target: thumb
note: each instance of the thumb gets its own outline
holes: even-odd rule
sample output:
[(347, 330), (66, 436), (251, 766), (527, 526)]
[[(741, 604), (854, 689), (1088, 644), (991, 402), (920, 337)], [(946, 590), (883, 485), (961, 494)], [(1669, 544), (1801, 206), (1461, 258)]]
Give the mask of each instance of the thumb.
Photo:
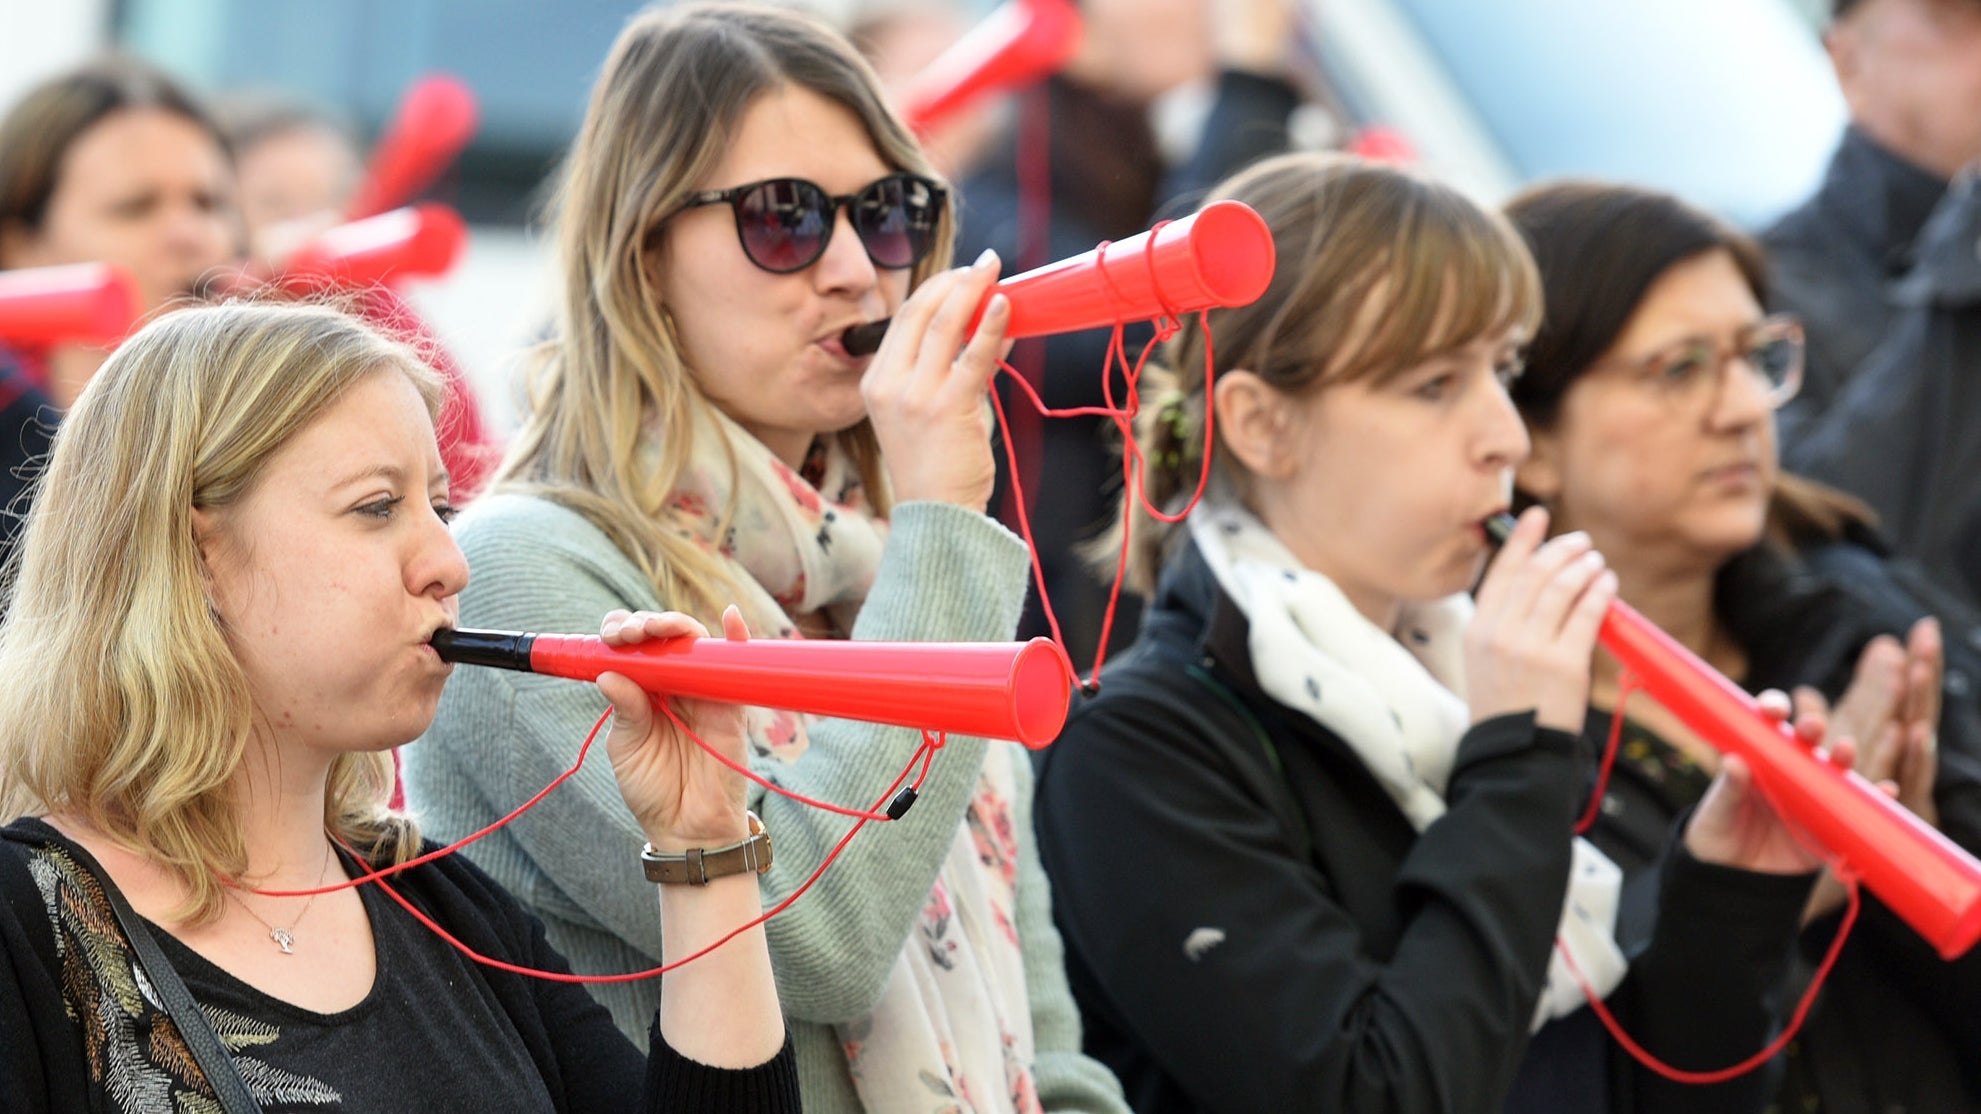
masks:
[(596, 685), (612, 706), (613, 714), (611, 737), (643, 738), (650, 731), (654, 717), (654, 711), (649, 695), (635, 683), (623, 675), (615, 672), (606, 672), (597, 677)]

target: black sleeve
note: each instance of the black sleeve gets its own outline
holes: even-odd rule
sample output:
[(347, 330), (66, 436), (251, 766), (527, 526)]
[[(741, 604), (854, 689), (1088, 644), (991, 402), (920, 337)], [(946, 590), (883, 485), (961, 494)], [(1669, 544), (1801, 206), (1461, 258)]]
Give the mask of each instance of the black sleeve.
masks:
[[(1663, 860), (1656, 923), (1645, 951), (1632, 958), (1629, 975), (1608, 1001), (1630, 1037), (1666, 1064), (1683, 1071), (1715, 1071), (1752, 1057), (1777, 1035), (1786, 1007), (1785, 996), (1800, 916), (1816, 874), (1764, 874), (1704, 863), (1690, 856), (1676, 835)], [(1761, 1110), (1780, 1080), (1766, 1066), (1724, 1083), (1705, 1085), (1674, 1082), (1632, 1058), (1625, 1080), (1636, 1114), (1750, 1113)]]
[(1571, 736), (1536, 728), (1531, 716), (1504, 717), (1476, 726), (1462, 741), (1449, 790), (1450, 812), (1415, 839), (1390, 885), (1402, 930), (1387, 962), (1373, 957), (1358, 923), (1336, 897), (1337, 883), (1292, 850), (1295, 838), (1211, 739), (1246, 729), (1229, 713), (1119, 698), (1076, 718), (1053, 747), (1038, 785), (1037, 825), (1062, 930), (1098, 983), (1099, 1003), (1203, 1109), (1236, 1112), (1497, 1112), (1524, 1049), (1566, 888), (1578, 764)]
[(651, 1030), (645, 1110), (659, 1112), (693, 1112), (697, 1114), (796, 1114), (801, 1110), (794, 1051), (789, 1035), (777, 1056), (754, 1068), (730, 1070), (707, 1066), (679, 1054), (664, 1040), (657, 1019)]

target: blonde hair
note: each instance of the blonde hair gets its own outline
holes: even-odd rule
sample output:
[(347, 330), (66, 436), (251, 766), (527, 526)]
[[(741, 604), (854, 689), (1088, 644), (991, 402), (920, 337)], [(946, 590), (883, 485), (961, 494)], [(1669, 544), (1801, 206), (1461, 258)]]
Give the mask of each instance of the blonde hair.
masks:
[[(1300, 153), (1265, 160), (1212, 188), (1210, 199), (1237, 199), (1258, 211), (1272, 231), (1278, 261), (1266, 294), (1248, 306), (1209, 313), (1209, 334), (1195, 319), (1187, 320), (1165, 353), (1168, 366), (1147, 373), (1136, 439), (1146, 458), (1147, 497), (1161, 509), (1194, 490), (1202, 469), (1207, 351), (1215, 350), (1214, 374), (1245, 368), (1289, 398), (1362, 378), (1382, 381), (1447, 351), (1516, 326), (1531, 333), (1539, 321), (1543, 299), (1535, 264), (1507, 220), (1443, 184), (1404, 169), (1336, 154)], [(1170, 530), (1137, 507), (1131, 509), (1134, 531), (1126, 586), (1145, 594), (1153, 589)], [(1111, 575), (1120, 550), (1120, 523), (1091, 547), (1092, 560)], [(1213, 448), (1215, 465), (1242, 493), (1250, 479), (1232, 454)]]
[[(670, 218), (719, 162), (748, 108), (765, 93), (795, 85), (850, 109), (860, 119), (883, 160), (896, 170), (934, 176), (913, 137), (888, 108), (870, 69), (835, 31), (810, 17), (768, 6), (695, 4), (646, 11), (632, 21), (615, 44), (596, 85), (555, 200), (556, 238), (563, 288), (556, 338), (545, 345), (528, 383), (528, 414), (497, 474), (492, 488), (534, 494), (570, 507), (606, 533), (654, 585), (662, 601), (713, 622), (715, 607), (737, 593), (723, 561), (666, 527), (666, 505), (694, 458), (694, 434), (711, 404), (685, 366), (666, 307), (653, 281), (651, 263)], [(871, 425), (864, 420), (842, 435), (878, 514), (887, 514), (887, 490)], [(954, 219), (945, 211), (937, 228), (935, 249), (910, 274), (916, 284), (948, 265)], [(659, 452), (641, 452), (651, 437)], [(718, 537), (734, 507), (724, 509)]]
[[(413, 381), (433, 415), (442, 397), (439, 379), (412, 350), (327, 307), (240, 304), (179, 310), (158, 318), (124, 343), (95, 375), (61, 425), (7, 582), (8, 607), (0, 632), (0, 802), (6, 817), (50, 811), (72, 814), (164, 867), (189, 894), (180, 912), (197, 923), (219, 915), (226, 879), (239, 879), (248, 864), (233, 783), (258, 718), (246, 678), (206, 593), (193, 516), (195, 508), (225, 510), (251, 493), (274, 455), (355, 385), (375, 374), (396, 372)], [(419, 847), (413, 822), (384, 808), (392, 780), (389, 754), (340, 755), (332, 764), (325, 801), (326, 826), (362, 850), (405, 858)]]

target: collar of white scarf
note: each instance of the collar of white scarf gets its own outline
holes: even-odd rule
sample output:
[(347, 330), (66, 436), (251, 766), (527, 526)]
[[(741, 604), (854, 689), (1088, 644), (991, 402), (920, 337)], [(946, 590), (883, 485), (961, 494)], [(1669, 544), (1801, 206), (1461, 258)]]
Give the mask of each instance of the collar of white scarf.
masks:
[[(1330, 578), (1301, 564), (1276, 536), (1235, 498), (1226, 491), (1202, 503), (1188, 519), (1191, 537), (1220, 585), (1248, 619), (1250, 653), (1258, 684), (1271, 698), (1321, 724), (1351, 748), (1419, 832), (1446, 813), (1445, 796), (1456, 750), (1471, 718), (1465, 700), (1462, 635), (1472, 613), (1472, 600), (1464, 593), (1402, 608), (1395, 631), (1383, 631), (1360, 613)], [(1613, 937), (1622, 872), (1594, 847), (1577, 837), (1559, 935), (1582, 973), (1601, 996), (1615, 988), (1628, 966)], [(1557, 953), (1553, 956), (1534, 1024), (1572, 1012), (1585, 1002), (1579, 984)]]

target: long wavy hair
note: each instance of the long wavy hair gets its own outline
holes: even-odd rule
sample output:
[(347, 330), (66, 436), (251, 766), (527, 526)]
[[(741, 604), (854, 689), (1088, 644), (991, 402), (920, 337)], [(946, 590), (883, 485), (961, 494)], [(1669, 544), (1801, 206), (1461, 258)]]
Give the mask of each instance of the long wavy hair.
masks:
[[(1288, 398), (1363, 379), (1382, 381), (1447, 351), (1518, 325), (1531, 335), (1539, 320), (1543, 296), (1533, 260), (1508, 222), (1451, 187), (1405, 169), (1330, 153), (1299, 153), (1264, 160), (1214, 187), (1206, 200), (1240, 200), (1259, 212), (1270, 228), (1276, 249), (1276, 271), (1265, 293), (1248, 306), (1210, 311), (1208, 332), (1194, 320), (1187, 321), (1165, 353), (1167, 366), (1147, 373), (1136, 439), (1145, 457), (1147, 499), (1161, 509), (1193, 490), (1201, 473), (1207, 389), (1206, 354), (1215, 351), (1213, 374), (1245, 368)], [(1152, 590), (1172, 530), (1136, 507), (1127, 586), (1144, 594)], [(1093, 563), (1111, 575), (1120, 549), (1119, 524), (1088, 551)], [(1214, 464), (1242, 495), (1251, 479), (1222, 444), (1213, 446)]]
[[(637, 565), (668, 604), (712, 621), (718, 602), (736, 595), (723, 561), (667, 527), (666, 506), (694, 458), (694, 432), (711, 405), (686, 366), (651, 263), (666, 233), (666, 222), (721, 159), (748, 108), (762, 95), (784, 87), (800, 87), (846, 107), (859, 118), (883, 160), (893, 169), (934, 176), (915, 140), (886, 104), (871, 70), (836, 32), (813, 18), (784, 9), (744, 4), (692, 4), (644, 11), (620, 34), (599, 78), (552, 205), (562, 285), (556, 336), (544, 345), (528, 379), (526, 415), (491, 488), (535, 494), (569, 507), (600, 528)], [(888, 513), (887, 487), (871, 425), (864, 420), (842, 436), (881, 515)], [(954, 218), (945, 211), (937, 230), (936, 247), (910, 274), (912, 287), (949, 264)], [(734, 510), (724, 509), (718, 537)]]
[[(413, 351), (328, 307), (266, 304), (185, 308), (156, 319), (120, 346), (85, 389), (62, 423), (6, 586), (7, 612), (0, 626), (0, 709), (0, 815), (67, 813), (166, 868), (189, 894), (180, 914), (198, 924), (220, 914), (225, 880), (240, 878), (248, 865), (234, 781), (260, 717), (225, 628), (210, 606), (195, 535), (194, 510), (223, 510), (253, 492), (273, 456), (355, 385), (375, 374), (406, 375), (435, 415), (442, 395), (439, 379)], [(340, 755), (332, 765), (323, 809), (328, 829), (361, 849), (402, 859), (419, 847), (412, 820), (385, 807), (393, 776), (388, 753)]]

